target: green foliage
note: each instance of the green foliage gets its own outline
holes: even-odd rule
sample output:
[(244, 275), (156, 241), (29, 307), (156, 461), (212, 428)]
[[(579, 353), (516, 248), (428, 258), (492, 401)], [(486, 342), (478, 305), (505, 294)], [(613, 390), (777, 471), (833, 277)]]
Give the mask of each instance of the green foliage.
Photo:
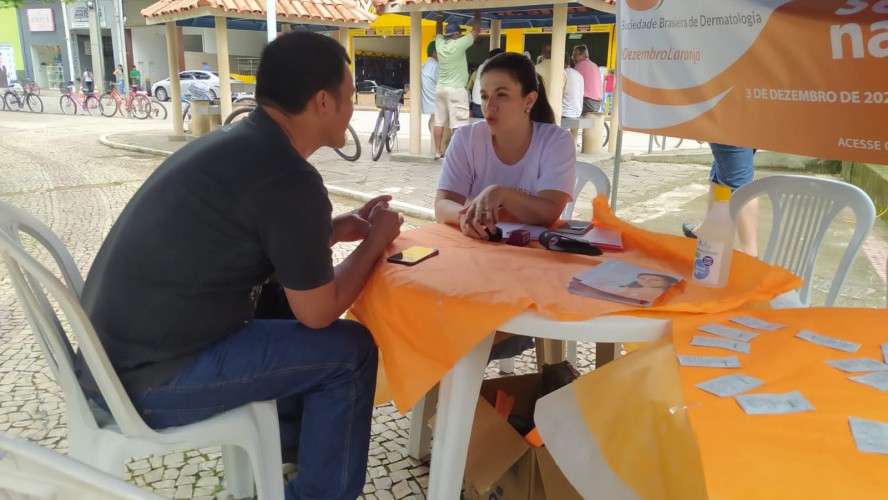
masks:
[[(0, 8), (11, 7), (20, 8), (24, 6), (25, 0), (0, 0)], [(37, 0), (41, 3), (55, 3), (55, 0)], [(62, 0), (63, 3), (70, 3), (78, 0)]]

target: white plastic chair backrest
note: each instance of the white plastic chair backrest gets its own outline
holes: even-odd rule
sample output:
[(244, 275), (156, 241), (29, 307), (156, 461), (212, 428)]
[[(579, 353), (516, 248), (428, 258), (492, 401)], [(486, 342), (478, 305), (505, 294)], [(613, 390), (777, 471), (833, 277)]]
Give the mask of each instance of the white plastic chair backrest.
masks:
[(732, 217), (736, 220), (740, 209), (751, 200), (764, 195), (769, 197), (772, 208), (772, 226), (766, 250), (761, 259), (770, 264), (776, 264), (801, 277), (805, 281), (799, 292), (800, 301), (805, 305), (809, 304), (814, 269), (820, 248), (830, 224), (846, 206), (854, 212), (855, 228), (852, 236), (833, 275), (832, 283), (824, 305), (830, 306), (834, 304), (855, 255), (871, 229), (875, 218), (875, 207), (867, 194), (856, 186), (836, 180), (805, 176), (777, 175), (758, 179), (736, 190), (731, 197), (729, 206)]
[[(62, 325), (62, 317), (67, 321), (89, 368), (116, 422), (124, 434), (131, 437), (144, 437), (149, 438), (155, 434), (137, 414), (122, 385), (88, 317), (82, 308), (77, 297), (47, 269), (24, 251), (20, 246), (4, 233), (0, 233), (0, 256), (5, 263), (18, 298), (33, 329), (43, 332), (52, 357), (58, 366), (58, 382), (64, 392), (69, 411), (76, 410), (83, 421), (97, 426), (86, 397), (75, 375), (73, 349)], [(42, 300), (48, 301), (48, 297), (54, 299), (59, 309), (41, 307)]]
[[(65, 246), (57, 236), (43, 223), (23, 210), (0, 201), (0, 233), (6, 234), (11, 240), (21, 247), (22, 243), (22, 234), (28, 235), (40, 245), (51, 255), (68, 287), (79, 297), (83, 287), (83, 279), (70, 254)], [(33, 327), (36, 340), (44, 354), (47, 363), (57, 380), (59, 376), (59, 371), (57, 363), (51, 351), (48, 347), (45, 333)], [(44, 309), (51, 311), (51, 305), (41, 293), (37, 298)]]
[(573, 213), (577, 199), (585, 185), (591, 182), (595, 188), (597, 195), (602, 195), (609, 196), (610, 192), (610, 183), (609, 179), (603, 170), (596, 165), (586, 162), (576, 161), (576, 172), (577, 180), (572, 199), (565, 207), (562, 218), (566, 220), (572, 219)]

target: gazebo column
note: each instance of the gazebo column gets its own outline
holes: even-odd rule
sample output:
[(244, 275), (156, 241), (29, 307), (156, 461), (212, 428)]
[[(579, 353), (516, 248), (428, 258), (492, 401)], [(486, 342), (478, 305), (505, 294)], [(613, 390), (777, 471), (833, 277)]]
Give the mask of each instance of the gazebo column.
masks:
[(166, 22), (167, 55), (170, 77), (170, 102), (171, 100), (173, 130), (174, 136), (184, 140), (184, 136), (183, 121), (176, 117), (182, 117), (181, 88), (179, 74), (178, 53), (179, 55), (178, 38), (175, 22)]
[(552, 57), (551, 72), (549, 77), (550, 87), (546, 89), (550, 103), (555, 115), (556, 124), (560, 124), (561, 113), (562, 109), (563, 89), (565, 81), (564, 76), (564, 57), (566, 46), (567, 3), (561, 3), (553, 5), (553, 13), (551, 43), (551, 51)]
[(415, 11), (410, 13), (409, 77), (410, 87), (409, 111), (410, 115), (409, 154), (421, 154), (421, 123), (422, 117), (421, 113), (422, 91), (421, 73), (422, 47), (422, 12)]
[(217, 51), (217, 60), (220, 83), (220, 93), (219, 97), (221, 106), (221, 116), (222, 122), (232, 112), (232, 93), (230, 75), (230, 66), (228, 40), (227, 25), (227, 18), (219, 16), (215, 16), (215, 27)]
[(490, 34), (490, 51), (501, 47), (500, 43), (501, 33), (501, 20), (492, 20), (489, 32)]
[(340, 27), (338, 33), (338, 39), (340, 43), (345, 49), (350, 58), (352, 58), (349, 35), (350, 28), (344, 27)]

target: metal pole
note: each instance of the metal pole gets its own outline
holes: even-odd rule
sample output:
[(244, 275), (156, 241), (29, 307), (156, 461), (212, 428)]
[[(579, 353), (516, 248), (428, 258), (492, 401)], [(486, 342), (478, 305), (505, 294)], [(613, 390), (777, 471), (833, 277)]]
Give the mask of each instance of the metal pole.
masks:
[[(64, 87), (67, 81), (74, 79), (74, 69), (73, 54), (71, 44), (70, 30), (67, 12), (67, 5), (69, 4), (62, 3), (61, 6), (65, 39), (66, 50), (68, 63), (69, 76), (66, 80), (63, 74), (63, 80), (61, 84), (63, 88), (58, 90), (64, 91)], [(36, 81), (36, 69), (35, 71), (34, 77)]]
[(267, 35), (267, 40), (270, 44), (277, 36), (276, 13), (276, 0), (266, 0), (265, 4), (266, 6)]
[[(612, 121), (611, 132), (616, 133), (616, 149), (614, 161), (614, 169), (611, 190), (611, 197), (610, 204), (612, 212), (616, 215), (617, 209), (617, 193), (618, 191), (622, 149), (622, 121), (619, 115), (622, 110), (617, 108), (613, 115), (617, 121)], [(617, 51), (617, 55), (615, 67), (615, 78), (614, 101), (617, 101), (619, 95), (622, 90), (622, 82), (620, 56), (621, 52), (621, 37), (619, 31), (621, 16), (621, 8), (618, 2), (615, 14), (616, 18), (615, 22)]]

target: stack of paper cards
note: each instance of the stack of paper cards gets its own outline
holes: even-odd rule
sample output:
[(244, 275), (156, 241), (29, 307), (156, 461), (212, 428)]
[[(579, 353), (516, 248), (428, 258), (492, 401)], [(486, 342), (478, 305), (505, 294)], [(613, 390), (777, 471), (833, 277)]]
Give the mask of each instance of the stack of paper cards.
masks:
[(849, 417), (849, 423), (854, 441), (859, 451), (867, 453), (888, 454), (888, 424), (854, 417)]
[(876, 371), (868, 374), (857, 376), (853, 376), (849, 377), (850, 380), (864, 384), (884, 392), (884, 391), (888, 391), (888, 372), (884, 371)]
[(704, 356), (678, 355), (679, 362), (681, 366), (698, 367), (721, 368), (738, 368), (741, 366), (737, 357), (735, 356)]
[(743, 393), (758, 387), (765, 383), (753, 377), (741, 374), (732, 374), (713, 379), (697, 384), (696, 387), (721, 397), (728, 397)]
[(860, 344), (822, 335), (806, 330), (801, 330), (795, 337), (826, 347), (850, 353), (854, 353), (860, 348)]
[(888, 364), (882, 363), (876, 360), (868, 358), (850, 358), (852, 359), (834, 360), (827, 360), (826, 363), (842, 371), (850, 373), (871, 372), (888, 370)]
[(738, 316), (736, 317), (730, 318), (730, 321), (753, 329), (765, 331), (774, 331), (784, 327), (787, 325), (774, 323), (750, 316)]
[(757, 333), (717, 324), (712, 323), (698, 327), (698, 330), (741, 342), (747, 342), (758, 336)]
[(781, 414), (787, 414), (814, 410), (813, 405), (805, 399), (800, 392), (795, 391), (783, 394), (763, 394), (741, 395), (736, 396), (735, 398), (745, 412), (750, 415)]

